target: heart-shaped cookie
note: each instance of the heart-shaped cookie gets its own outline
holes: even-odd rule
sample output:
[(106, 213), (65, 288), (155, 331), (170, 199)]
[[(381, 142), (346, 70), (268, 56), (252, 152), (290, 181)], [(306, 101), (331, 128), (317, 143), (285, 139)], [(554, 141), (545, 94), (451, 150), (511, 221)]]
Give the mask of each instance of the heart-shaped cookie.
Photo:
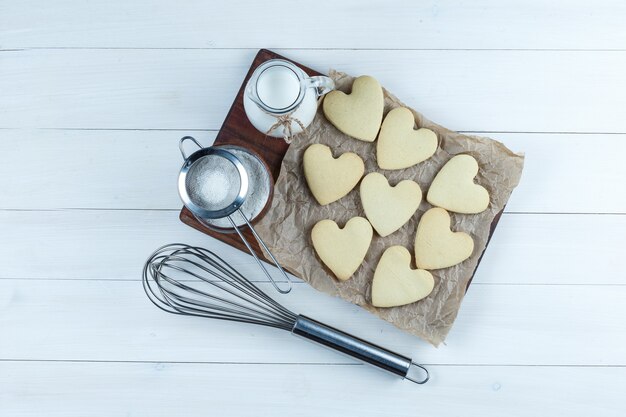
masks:
[(362, 181), (360, 187), (360, 194), (361, 200), (366, 216), (379, 235), (383, 237), (389, 235), (402, 227), (413, 215), (419, 206), (422, 198), (422, 193), (420, 187), (416, 182), (409, 180), (403, 180), (395, 186), (390, 186), (385, 176), (379, 173), (369, 173)]
[(430, 269), (437, 269), (449, 267), (460, 263), (471, 256), (474, 246), (473, 240), (468, 234), (461, 232), (452, 232), (450, 228), (451, 218), (447, 211), (441, 208), (432, 208), (423, 214), (417, 227), (415, 242), (415, 248), (416, 264), (419, 268)]
[(358, 183), (364, 173), (364, 164), (362, 159), (358, 155), (349, 152), (343, 154), (337, 159), (333, 158), (332, 151), (328, 146), (319, 144), (313, 144), (306, 149), (303, 158), (303, 165), (304, 173), (308, 186), (316, 200), (323, 206), (338, 200), (349, 193)]
[(391, 307), (404, 305), (412, 303), (424, 298), (430, 294), (434, 287), (434, 280), (431, 273), (423, 269), (410, 269), (411, 256), (408, 250), (401, 246), (392, 246), (385, 250), (376, 268), (372, 285), (372, 304), (377, 307)]
[(432, 130), (424, 128), (414, 130), (415, 119), (413, 114), (408, 108), (400, 107), (392, 110), (388, 113), (383, 122), (378, 136), (377, 147), (377, 160), (378, 164), (381, 169), (402, 169), (410, 167), (429, 158), (435, 153), (438, 143), (437, 136)]
[(338, 130), (354, 138), (369, 142), (373, 142), (376, 138), (381, 124), (384, 106), (384, 100), (382, 88), (376, 79), (370, 76), (361, 76), (354, 80), (350, 94), (346, 94), (338, 90), (332, 91), (325, 96), (323, 103), (323, 110), (326, 117)]
[(433, 205), (458, 213), (471, 214), (479, 213), (488, 208), (490, 198), (488, 191), (483, 187), (473, 182), (473, 179), (478, 172), (479, 167), (477, 161), (470, 155), (462, 154), (453, 157), (443, 166), (434, 179), (427, 193), (427, 201)]
[(373, 234), (372, 228), (370, 224), (365, 218), (359, 217), (353, 217), (346, 224), (342, 230), (333, 220), (322, 220), (315, 224), (311, 232), (311, 237), (314, 249), (322, 261), (335, 275), (339, 280), (346, 280), (352, 276), (362, 263), (369, 248)]

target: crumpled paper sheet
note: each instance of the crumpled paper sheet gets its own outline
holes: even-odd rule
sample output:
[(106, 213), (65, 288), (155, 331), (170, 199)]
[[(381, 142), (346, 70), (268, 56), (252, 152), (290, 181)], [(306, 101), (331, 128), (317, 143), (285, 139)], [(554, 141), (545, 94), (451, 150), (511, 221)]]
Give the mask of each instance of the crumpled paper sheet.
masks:
[[(350, 138), (336, 129), (324, 116), (320, 106), (317, 116), (306, 132), (295, 137), (284, 158), (275, 189), (271, 208), (255, 228), (282, 265), (317, 289), (360, 306), (403, 330), (418, 336), (436, 346), (444, 341), (457, 315), (468, 283), (486, 246), (492, 221), (503, 208), (520, 179), (524, 160), (523, 154), (513, 153), (501, 143), (492, 139), (460, 134), (441, 127), (413, 110), (418, 126), (429, 128), (438, 134), (439, 148), (432, 157), (416, 166), (401, 170), (380, 170), (376, 162), (376, 142), (369, 143)], [(326, 206), (320, 206), (314, 199), (307, 186), (302, 167), (303, 152), (312, 143), (326, 144), (331, 148), (335, 157), (349, 151), (358, 154), (365, 162), (365, 173), (376, 171), (383, 173), (393, 185), (404, 179), (414, 180), (421, 186), (424, 198), (416, 214), (399, 230), (384, 238), (375, 233), (371, 246), (363, 263), (352, 278), (344, 282), (337, 280), (321, 262), (314, 251), (310, 237), (311, 228), (321, 219), (332, 219), (342, 227), (353, 216), (365, 216), (360, 201), (358, 186), (342, 199)], [(432, 206), (425, 199), (428, 188), (439, 169), (453, 156), (462, 153), (470, 154), (478, 161), (480, 168), (476, 181), (489, 191), (491, 198), (489, 209), (479, 214), (470, 215), (451, 213), (453, 230), (469, 233), (474, 238), (475, 248), (471, 258), (453, 267), (431, 271), (435, 280), (434, 290), (427, 298), (408, 305), (391, 308), (377, 308), (371, 305), (371, 284), (377, 263), (385, 249), (394, 245), (402, 245), (414, 254), (414, 241), (416, 228), (421, 215)], [(339, 90), (349, 93), (354, 78), (332, 70), (331, 75)], [(393, 108), (405, 105), (385, 90), (385, 114)]]

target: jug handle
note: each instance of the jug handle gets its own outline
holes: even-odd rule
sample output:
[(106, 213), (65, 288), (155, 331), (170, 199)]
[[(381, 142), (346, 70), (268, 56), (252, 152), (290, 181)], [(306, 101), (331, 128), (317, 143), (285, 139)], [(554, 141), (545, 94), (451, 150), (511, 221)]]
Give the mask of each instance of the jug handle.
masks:
[(316, 89), (316, 93), (318, 97), (322, 96), (335, 89), (335, 85), (334, 81), (330, 78), (326, 76), (314, 76), (305, 79), (306, 85), (307, 88), (312, 87)]

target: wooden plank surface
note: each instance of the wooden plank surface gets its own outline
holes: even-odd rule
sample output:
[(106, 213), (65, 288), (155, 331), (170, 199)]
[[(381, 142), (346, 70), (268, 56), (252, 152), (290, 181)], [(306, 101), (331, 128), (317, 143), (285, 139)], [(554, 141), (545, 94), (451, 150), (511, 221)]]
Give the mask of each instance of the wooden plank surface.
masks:
[[(253, 276), (259, 272), (253, 258), (181, 224), (178, 219), (178, 209), (168, 210), (6, 210), (0, 211), (0, 229), (2, 233), (0, 248), (4, 260), (0, 264), (0, 278), (39, 279), (138, 280), (142, 263), (154, 249), (168, 242), (185, 242), (217, 250), (244, 272)], [(505, 214), (477, 272), (475, 283), (497, 284), (626, 285), (626, 278), (619, 266), (624, 254), (624, 237), (626, 233), (626, 215)], [(110, 254), (115, 254), (114, 261), (101, 264)]]
[[(621, 160), (626, 148), (626, 32), (624, 3), (618, 0), (551, 2), (536, 0), (501, 3), (494, 0), (403, 2), (319, 2), (306, 6), (289, 1), (212, 3), (194, 0), (175, 4), (157, 0), (117, 1), (0, 1), (0, 354), (0, 416), (170, 416), (174, 415), (373, 416), (450, 416), (625, 415), (625, 277), (621, 261), (626, 249), (626, 169)], [(334, 68), (356, 74), (371, 74), (410, 105), (444, 126), (497, 138), (516, 151), (526, 151), (526, 169), (474, 280), (447, 345), (436, 350), (356, 307), (298, 284), (284, 304), (429, 364), (433, 379), (419, 388), (275, 330), (167, 316), (146, 303), (138, 278), (143, 260), (157, 245), (178, 240), (216, 249), (246, 273), (256, 272), (250, 258), (179, 223), (179, 203), (174, 186), (181, 160), (177, 148), (178, 138), (191, 133), (207, 145), (213, 141), (253, 56), (260, 47), (271, 48), (322, 72)]]
[[(626, 105), (626, 81), (622, 70), (626, 65), (626, 53), (618, 51), (572, 51), (372, 50), (276, 50), (305, 65), (322, 72), (335, 68), (355, 75), (366, 74), (375, 76), (384, 86), (431, 120), (451, 129), (465, 131), (626, 133), (626, 122), (622, 110)], [(1, 51), (3, 76), (0, 80), (0, 127), (35, 128), (161, 129), (219, 129), (224, 118), (257, 50), (242, 49), (210, 50), (163, 49), (135, 50), (104, 49), (47, 49)]]
[[(183, 161), (178, 150), (178, 140), (186, 134), (192, 134), (203, 144), (210, 146), (217, 132), (207, 131), (74, 130), (6, 129), (0, 131), (0, 178), (11, 178), (11, 181), (0, 181), (0, 209), (47, 209), (74, 208), (97, 209), (179, 209), (180, 201), (176, 191), (176, 178)], [(506, 212), (543, 213), (626, 213), (626, 193), (620, 191), (626, 178), (626, 164), (621, 163), (622, 155), (626, 154), (626, 135), (588, 134), (572, 134), (484, 133), (499, 139), (512, 149), (526, 153), (525, 167), (520, 184), (513, 194), (506, 208)], [(581, 198), (582, 190), (589, 190), (590, 198)], [(29, 169), (24, 163), (27, 155)]]
[[(414, 417), (417, 413), (428, 415), (501, 415), (503, 409), (510, 417), (546, 415), (600, 415), (604, 417), (622, 417), (626, 402), (621, 389), (626, 373), (626, 369), (617, 367), (525, 367), (503, 366), (492, 367), (432, 366), (434, 377), (428, 384), (420, 387), (403, 383), (365, 366), (307, 365), (223, 364), (147, 363), (18, 362), (0, 362), (0, 401), (8, 415), (15, 417), (29, 416), (66, 417), (141, 415), (170, 417), (174, 415), (197, 416), (221, 416), (232, 415), (256, 417), (260, 414), (281, 414), (293, 416), (324, 415), (361, 416), (381, 416), (380, 410), (397, 417)], [(59, 381), (58, 374), (66, 376)], [(254, 402), (242, 398), (255, 398)]]
[[(251, 0), (223, 3), (217, 8), (201, 0), (186, 1), (182, 4), (144, 0), (128, 2), (58, 0), (52, 3), (44, 0), (22, 0), (19, 7), (11, 7), (10, 3), (0, 3), (0, 46), (4, 48), (30, 48), (35, 47), (58, 48), (76, 47), (85, 48), (287, 48), (434, 49), (626, 49), (626, 29), (623, 24), (625, 5), (621, 0), (602, 0), (598, 1), (570, 0), (565, 4), (535, 0), (518, 0), (503, 2), (496, 0), (478, 0), (470, 2), (459, 0), (409, 2), (401, 0), (363, 2), (358, 0), (333, 1), (327, 0), (318, 1), (310, 8), (288, 0), (274, 1), (270, 4)], [(237, 31), (233, 27), (233, 18), (236, 14)]]
[[(294, 337), (287, 332), (248, 325), (169, 315), (155, 308), (146, 298), (138, 281), (34, 280), (0, 280), (3, 337), (0, 341), (0, 357), (13, 360), (50, 360), (198, 362), (289, 363), (354, 363), (351, 359)], [(414, 337), (398, 330), (356, 306), (318, 292), (305, 284), (298, 284), (291, 295), (274, 297), (292, 310), (347, 331), (427, 364), (603, 366), (607, 365), (626, 366), (623, 346), (626, 342), (626, 323), (617, 312), (626, 296), (626, 286), (586, 285), (471, 285), (456, 322), (444, 346), (437, 349)], [(258, 283), (264, 290), (271, 291), (271, 283)], [(586, 335), (581, 346), (581, 334)]]

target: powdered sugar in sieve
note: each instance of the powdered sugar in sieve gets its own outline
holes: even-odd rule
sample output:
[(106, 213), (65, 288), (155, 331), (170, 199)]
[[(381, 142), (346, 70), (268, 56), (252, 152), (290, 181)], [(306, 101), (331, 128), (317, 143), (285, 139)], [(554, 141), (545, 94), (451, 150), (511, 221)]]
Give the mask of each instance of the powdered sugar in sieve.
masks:
[(220, 156), (214, 155), (206, 155), (196, 161), (190, 168), (186, 180), (186, 187), (189, 197), (193, 203), (206, 210), (215, 211), (223, 209), (233, 202), (237, 196), (241, 185), (240, 176), (235, 166), (228, 160)]
[[(238, 193), (240, 185), (238, 172), (232, 163), (221, 157), (208, 155), (198, 160), (190, 169), (187, 179), (187, 192), (194, 203), (209, 210), (220, 209), (232, 202)], [(271, 184), (270, 175), (265, 166), (255, 155), (244, 149), (234, 146), (225, 145), (215, 147), (228, 151), (237, 157), (248, 173), (248, 194), (240, 209), (251, 222), (255, 217), (259, 215), (269, 200)], [(203, 222), (211, 226), (230, 229), (232, 226), (228, 218), (211, 219), (204, 218)], [(230, 216), (237, 226), (245, 225), (245, 221), (238, 213), (234, 213)], [(206, 169), (209, 165), (212, 169)]]

